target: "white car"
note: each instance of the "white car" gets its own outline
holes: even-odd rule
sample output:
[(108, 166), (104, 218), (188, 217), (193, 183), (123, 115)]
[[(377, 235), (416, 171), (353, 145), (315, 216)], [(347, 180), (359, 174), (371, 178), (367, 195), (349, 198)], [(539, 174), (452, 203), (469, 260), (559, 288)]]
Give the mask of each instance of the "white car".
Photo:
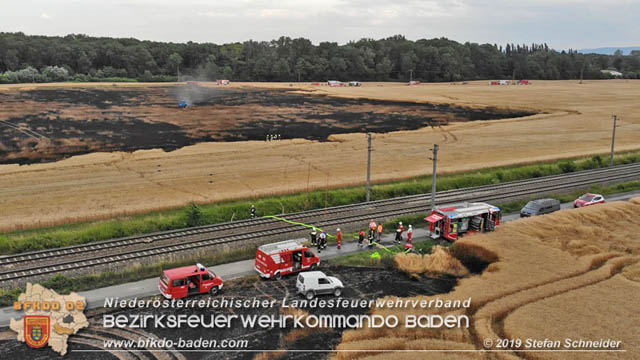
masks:
[(337, 297), (340, 296), (344, 287), (342, 282), (335, 277), (329, 276), (320, 271), (309, 271), (298, 274), (296, 285), (297, 291), (310, 300), (314, 298), (316, 295), (325, 294), (332, 294)]

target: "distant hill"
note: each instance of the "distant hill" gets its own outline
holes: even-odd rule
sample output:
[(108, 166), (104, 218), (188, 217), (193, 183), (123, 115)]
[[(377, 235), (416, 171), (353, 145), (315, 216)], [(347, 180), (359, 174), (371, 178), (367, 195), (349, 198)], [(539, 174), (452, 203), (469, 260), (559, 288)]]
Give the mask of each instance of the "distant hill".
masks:
[(629, 55), (633, 50), (640, 50), (640, 46), (636, 46), (632, 47), (607, 47), (588, 49), (582, 49), (577, 52), (587, 54), (591, 53), (609, 55), (613, 55), (618, 49), (622, 51), (624, 56), (625, 55)]

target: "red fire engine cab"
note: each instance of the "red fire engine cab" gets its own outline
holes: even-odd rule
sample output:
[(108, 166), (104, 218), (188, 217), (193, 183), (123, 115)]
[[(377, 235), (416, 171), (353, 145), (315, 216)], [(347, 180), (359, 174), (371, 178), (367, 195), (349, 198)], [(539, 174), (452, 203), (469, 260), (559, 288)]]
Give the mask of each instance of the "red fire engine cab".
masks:
[(161, 293), (166, 299), (178, 299), (193, 295), (207, 293), (214, 295), (223, 288), (223, 280), (214, 273), (210, 271), (204, 266), (199, 263), (195, 265), (166, 270), (162, 272), (158, 286)]
[(306, 270), (315, 270), (320, 263), (320, 258), (307, 247), (293, 240), (285, 241), (263, 245), (258, 248), (256, 255), (254, 268), (261, 277), (279, 279), (285, 275)]
[(467, 203), (433, 210), (431, 215), (425, 218), (429, 225), (429, 230), (432, 238), (436, 239), (441, 237), (452, 242), (467, 233), (494, 231), (496, 226), (500, 224), (501, 216), (501, 212), (499, 208), (489, 204), (483, 203)]

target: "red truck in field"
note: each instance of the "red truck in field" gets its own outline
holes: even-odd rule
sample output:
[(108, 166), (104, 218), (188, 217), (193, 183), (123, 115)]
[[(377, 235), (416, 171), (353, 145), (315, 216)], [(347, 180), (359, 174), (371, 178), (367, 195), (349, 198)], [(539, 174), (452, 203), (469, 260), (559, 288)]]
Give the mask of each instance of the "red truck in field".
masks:
[(320, 265), (320, 258), (307, 247), (293, 240), (289, 240), (281, 242), (263, 245), (258, 248), (256, 255), (254, 268), (261, 277), (266, 278), (280, 279), (284, 275), (306, 270), (314, 270)]
[(158, 284), (159, 289), (162, 295), (168, 299), (179, 299), (192, 295), (208, 293), (214, 295), (222, 289), (223, 285), (223, 280), (217, 275), (199, 263), (195, 265), (187, 266), (163, 271)]

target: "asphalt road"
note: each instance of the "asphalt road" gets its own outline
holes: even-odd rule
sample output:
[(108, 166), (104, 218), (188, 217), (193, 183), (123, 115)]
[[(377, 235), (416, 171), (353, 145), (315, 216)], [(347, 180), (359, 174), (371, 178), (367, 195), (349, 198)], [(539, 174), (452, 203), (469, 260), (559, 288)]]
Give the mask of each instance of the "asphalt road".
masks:
[[(158, 285), (158, 277), (139, 281), (81, 292), (79, 294), (87, 299), (88, 308), (102, 307), (105, 298), (117, 296), (121, 299), (141, 298), (159, 294)], [(254, 274), (254, 259), (214, 266), (209, 269), (219, 275), (225, 280), (230, 280)], [(327, 260), (332, 258), (357, 252), (359, 251), (356, 242), (343, 243), (342, 249), (338, 250), (335, 246), (331, 246), (319, 254), (321, 260)], [(12, 307), (0, 308), (0, 327), (8, 326), (12, 317), (16, 319), (21, 317), (24, 313), (14, 311)], [(625, 201), (631, 198), (640, 196), (640, 191), (630, 192), (607, 196), (606, 201)], [(427, 240), (428, 234), (423, 224), (412, 224), (421, 228), (414, 228), (414, 237), (415, 241)], [(393, 245), (394, 234), (387, 234), (383, 238), (382, 245)], [(503, 221), (511, 221), (519, 218), (519, 213), (503, 215)], [(569, 209), (573, 207), (573, 203), (562, 203), (562, 209)]]

